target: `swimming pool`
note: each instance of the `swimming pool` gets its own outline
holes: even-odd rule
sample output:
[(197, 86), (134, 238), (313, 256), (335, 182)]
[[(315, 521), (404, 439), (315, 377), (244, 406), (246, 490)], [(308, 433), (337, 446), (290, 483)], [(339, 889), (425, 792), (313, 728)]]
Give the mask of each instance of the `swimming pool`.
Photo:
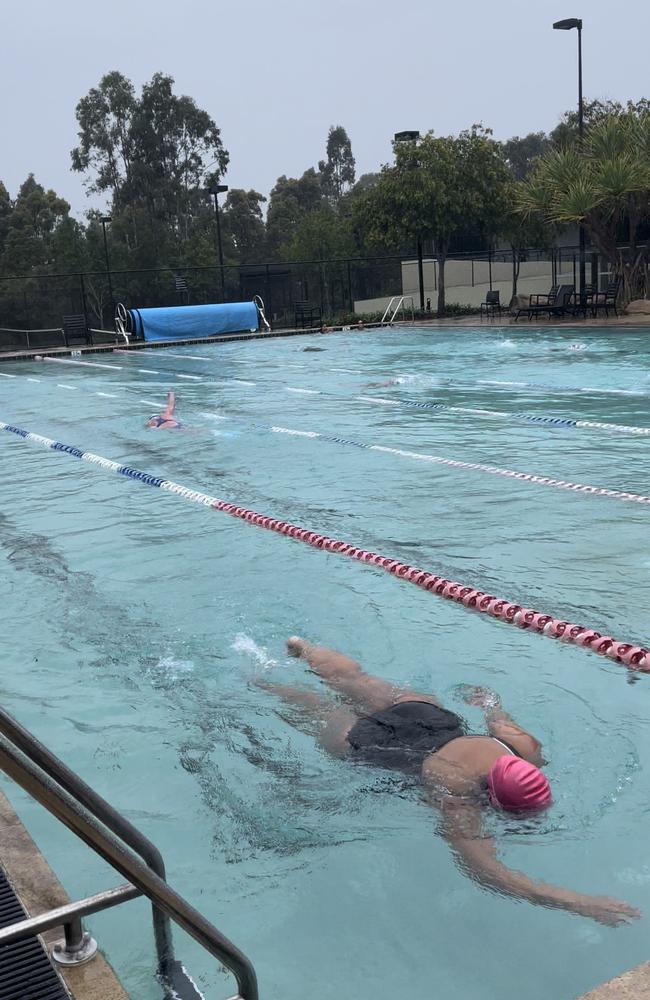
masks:
[[(4, 705), (161, 846), (171, 882), (251, 956), (259, 974), (261, 995), (321, 1000), (346, 991), (363, 1000), (388, 1000), (396, 995), (516, 999), (575, 995), (647, 957), (647, 918), (614, 930), (481, 891), (456, 871), (431, 809), (393, 775), (328, 759), (274, 697), (254, 685), (257, 674), (318, 686), (282, 648), (291, 633), (340, 647), (379, 675), (436, 692), (477, 726), (480, 714), (459, 702), (459, 683), (486, 683), (502, 693), (507, 710), (544, 741), (556, 803), (542, 820), (489, 819), (505, 863), (551, 882), (617, 897), (650, 911), (650, 873), (643, 826), (649, 802), (643, 762), (650, 748), (646, 679), (592, 653), (472, 613), (369, 567), (316, 550), (3, 433), (0, 540), (5, 637)], [(649, 331), (513, 328), (472, 330), (409, 328), (85, 357), (92, 364), (22, 363), (0, 368), (0, 420), (349, 542), (635, 643), (649, 639), (650, 556), (644, 547), (650, 506), (623, 496), (595, 495), (502, 474), (506, 470), (647, 497), (650, 437), (621, 428), (650, 428)], [(147, 907), (139, 900), (90, 922), (133, 997), (157, 999)], [(114, 883), (115, 877), (10, 786), (7, 790), (71, 894), (82, 895)], [(208, 996), (228, 996), (229, 982), (194, 945), (178, 936), (178, 953)], [(178, 415), (195, 432), (169, 435), (143, 428), (171, 386), (178, 394)], [(532, 416), (618, 425), (617, 429), (532, 422)]]

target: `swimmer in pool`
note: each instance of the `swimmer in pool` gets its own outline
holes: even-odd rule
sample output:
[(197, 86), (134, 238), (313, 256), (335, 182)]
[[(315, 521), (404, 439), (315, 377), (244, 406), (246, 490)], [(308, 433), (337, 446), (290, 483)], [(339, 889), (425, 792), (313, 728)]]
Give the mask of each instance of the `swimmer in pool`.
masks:
[(260, 680), (259, 685), (313, 716), (325, 718), (319, 741), (323, 747), (336, 756), (417, 776), (427, 791), (427, 800), (441, 811), (441, 832), (449, 844), (460, 870), (486, 889), (548, 907), (567, 910), (612, 927), (641, 916), (638, 910), (613, 898), (587, 895), (536, 881), (521, 872), (509, 869), (497, 857), (495, 842), (481, 831), (481, 812), (486, 805), (527, 815), (551, 805), (551, 789), (540, 767), (543, 763), (540, 742), (516, 723), (502, 708), (499, 696), (485, 688), (465, 685), (462, 694), (467, 703), (479, 706), (485, 713), (487, 734), (467, 734), (462, 718), (441, 706), (433, 696), (401, 688), (366, 673), (356, 661), (340, 653), (294, 636), (287, 641), (288, 653), (307, 662), (313, 672), (348, 703), (338, 707), (322, 694)]
[(173, 391), (169, 391), (165, 408), (160, 414), (152, 416), (146, 423), (146, 427), (162, 429), (180, 429), (182, 425), (179, 421), (174, 418), (175, 400), (175, 395)]

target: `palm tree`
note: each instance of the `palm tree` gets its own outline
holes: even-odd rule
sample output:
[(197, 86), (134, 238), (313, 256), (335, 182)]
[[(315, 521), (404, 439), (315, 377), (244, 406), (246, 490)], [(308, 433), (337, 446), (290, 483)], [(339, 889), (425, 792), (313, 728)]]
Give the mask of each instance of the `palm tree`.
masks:
[(648, 287), (648, 268), (650, 245), (639, 241), (640, 228), (650, 220), (650, 114), (630, 110), (603, 118), (588, 128), (582, 142), (555, 149), (542, 158), (533, 173), (518, 186), (517, 209), (526, 218), (539, 217), (552, 224), (583, 223), (594, 244), (610, 263), (616, 275), (622, 279), (624, 301), (639, 297)]

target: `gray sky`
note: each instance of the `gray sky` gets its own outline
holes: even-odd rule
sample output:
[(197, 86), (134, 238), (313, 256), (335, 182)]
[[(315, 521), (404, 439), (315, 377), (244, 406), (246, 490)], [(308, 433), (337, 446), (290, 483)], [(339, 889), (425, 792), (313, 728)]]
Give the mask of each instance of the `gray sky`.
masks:
[(482, 120), (500, 138), (552, 127), (560, 113), (576, 103), (576, 32), (552, 32), (551, 23), (562, 17), (583, 16), (585, 97), (650, 98), (647, 49), (650, 36), (650, 2), (630, 0), (617, 5), (608, 0), (371, 0), (103, 0), (3, 0), (0, 47), (0, 134), (3, 138), (0, 176), (13, 196), (29, 172), (69, 200), (78, 215), (91, 206), (79, 177), (70, 171), (69, 151), (76, 143), (75, 103), (109, 70), (118, 69), (140, 87), (157, 69), (175, 76), (177, 92), (190, 95), (216, 120), (231, 158), (226, 182), (235, 187), (254, 187), (267, 195), (278, 174), (296, 176), (322, 158), (329, 125), (344, 124), (350, 136), (359, 174), (373, 170), (390, 158), (390, 140), (394, 131), (413, 128), (447, 135)]

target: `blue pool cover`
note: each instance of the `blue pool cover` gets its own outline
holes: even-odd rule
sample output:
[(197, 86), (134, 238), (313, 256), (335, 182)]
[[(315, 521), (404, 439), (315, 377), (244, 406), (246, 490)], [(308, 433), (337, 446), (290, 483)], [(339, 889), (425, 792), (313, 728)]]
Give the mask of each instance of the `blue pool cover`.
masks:
[(130, 327), (134, 335), (147, 341), (170, 341), (182, 339), (202, 338), (220, 334), (244, 331), (257, 331), (259, 326), (257, 305), (253, 302), (246, 302), (135, 309), (129, 309), (131, 322)]

